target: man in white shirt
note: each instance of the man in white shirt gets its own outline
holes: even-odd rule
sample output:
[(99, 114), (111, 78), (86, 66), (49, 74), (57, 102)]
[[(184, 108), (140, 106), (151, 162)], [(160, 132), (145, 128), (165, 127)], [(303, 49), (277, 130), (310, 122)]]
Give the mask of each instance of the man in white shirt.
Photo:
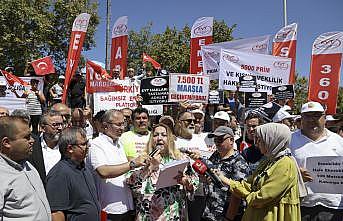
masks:
[[(305, 167), (307, 157), (330, 156), (343, 156), (343, 139), (336, 134), (331, 132), (325, 128), (325, 111), (321, 104), (317, 102), (308, 102), (302, 106), (301, 113), (301, 129), (296, 131), (292, 135), (292, 139), (290, 144), (290, 148), (299, 165), (304, 181), (309, 182), (313, 181), (311, 174)], [(308, 221), (313, 220), (320, 221), (324, 221), (342, 220), (343, 208), (343, 194), (313, 193), (308, 187), (308, 195), (302, 199), (301, 204), (302, 205), (301, 210), (302, 220)]]
[(99, 136), (92, 140), (87, 161), (91, 168), (95, 173), (98, 193), (102, 210), (107, 213), (107, 220), (120, 221), (129, 221), (134, 220), (134, 206), (131, 192), (126, 183), (125, 173), (132, 169), (145, 165), (146, 155), (142, 155), (129, 162), (126, 157), (123, 146), (118, 139), (124, 131), (125, 123), (123, 114), (117, 110), (107, 110), (102, 118), (104, 133), (100, 133)]

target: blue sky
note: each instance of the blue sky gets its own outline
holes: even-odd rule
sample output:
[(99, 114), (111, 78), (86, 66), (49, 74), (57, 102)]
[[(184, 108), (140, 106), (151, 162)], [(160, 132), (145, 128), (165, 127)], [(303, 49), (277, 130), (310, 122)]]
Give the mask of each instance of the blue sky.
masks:
[[(233, 33), (233, 38), (244, 38), (269, 34), (275, 34), (283, 25), (283, 0), (240, 0), (236, 1), (228, 0), (213, 0), (209, 1), (197, 0), (172, 0), (168, 1), (162, 0), (147, 0), (143, 1), (139, 0), (112, 0), (111, 15), (111, 29), (116, 19), (121, 16), (127, 15), (129, 19), (128, 23), (129, 29), (137, 31), (151, 22), (153, 23), (152, 30), (155, 33), (160, 33), (164, 31), (167, 26), (174, 26), (179, 30), (187, 23), (190, 27), (198, 17), (208, 16), (212, 16), (217, 20), (223, 20), (230, 26), (237, 23), (237, 27)], [(302, 75), (308, 76), (310, 70), (311, 50), (312, 44), (316, 37), (323, 33), (333, 31), (343, 31), (343, 0), (287, 0), (287, 12), (289, 24), (294, 22), (298, 23), (298, 32), (297, 51), (296, 70)], [(100, 17), (100, 22), (96, 34), (96, 47), (89, 51), (82, 53), (89, 59), (104, 62), (105, 58), (106, 7), (106, 0), (99, 0), (100, 4), (98, 13)], [(341, 80), (340, 84), (343, 85), (343, 78), (341, 73)]]

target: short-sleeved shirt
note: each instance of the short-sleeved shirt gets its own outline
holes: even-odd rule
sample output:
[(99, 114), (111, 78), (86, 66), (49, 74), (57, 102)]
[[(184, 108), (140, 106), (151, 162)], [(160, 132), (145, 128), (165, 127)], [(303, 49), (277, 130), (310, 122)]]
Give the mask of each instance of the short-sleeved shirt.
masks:
[(125, 153), (127, 157), (135, 158), (136, 157), (145, 149), (148, 142), (150, 136), (150, 132), (147, 133), (149, 134), (143, 135), (139, 134), (134, 132), (135, 131), (128, 131), (124, 133), (123, 133), (119, 139), (120, 141), (123, 145)]
[(21, 164), (15, 162), (0, 153), (0, 221), (10, 221), (14, 220), (19, 221), (51, 221), (51, 214), (49, 204), (45, 193), (44, 188), (38, 173), (34, 166), (27, 161), (26, 161)]
[(88, 168), (81, 165), (78, 165), (71, 160), (63, 158), (50, 170), (47, 177), (46, 192), (52, 211), (63, 211), (68, 221), (91, 221), (100, 220), (100, 205), (97, 196), (96, 187), (92, 173)]
[(53, 92), (57, 95), (57, 96), (52, 99), (57, 100), (61, 100), (62, 98), (63, 92), (63, 88), (57, 83), (58, 84), (54, 84), (52, 87)]
[[(227, 186), (220, 189), (211, 183), (210, 183), (205, 186), (206, 194), (207, 192), (206, 206), (204, 211), (203, 216), (206, 220), (217, 221), (223, 220), (229, 204), (231, 198), (231, 194)], [(215, 151), (209, 159), (213, 164), (213, 168), (218, 169), (223, 172), (226, 177), (235, 180), (239, 181), (245, 178), (250, 175), (250, 169), (247, 162), (245, 160), (237, 151), (232, 155), (226, 158), (222, 159), (218, 151)], [(241, 202), (239, 209), (239, 214), (243, 214), (244, 208), (243, 200)]]

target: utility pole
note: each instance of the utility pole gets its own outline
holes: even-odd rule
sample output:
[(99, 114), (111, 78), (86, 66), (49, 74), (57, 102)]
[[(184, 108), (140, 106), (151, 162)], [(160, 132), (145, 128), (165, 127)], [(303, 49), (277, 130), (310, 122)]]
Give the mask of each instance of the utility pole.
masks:
[(284, 26), (287, 26), (287, 0), (283, 0), (283, 7), (284, 11), (283, 9), (284, 13)]
[(111, 18), (110, 20), (111, 14), (111, 0), (107, 0), (107, 5), (106, 22), (106, 53), (105, 64), (106, 70), (109, 70), (110, 68), (110, 44), (110, 24)]

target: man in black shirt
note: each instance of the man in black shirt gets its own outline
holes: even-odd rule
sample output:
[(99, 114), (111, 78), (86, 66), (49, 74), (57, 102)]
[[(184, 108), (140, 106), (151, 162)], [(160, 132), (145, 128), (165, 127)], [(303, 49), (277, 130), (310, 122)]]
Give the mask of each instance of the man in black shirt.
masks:
[(55, 221), (65, 220), (72, 221), (91, 221), (100, 220), (100, 205), (97, 196), (96, 186), (91, 171), (85, 167), (84, 160), (88, 152), (88, 142), (85, 131), (81, 128), (77, 127), (71, 127), (62, 131), (59, 141), (59, 149), (61, 153), (61, 160), (52, 168), (47, 177), (47, 181), (46, 190), (52, 213), (52, 220)]
[(71, 108), (84, 108), (86, 104), (85, 99), (85, 80), (80, 73), (76, 73), (73, 79), (71, 80), (69, 88), (70, 98), (70, 104)]

